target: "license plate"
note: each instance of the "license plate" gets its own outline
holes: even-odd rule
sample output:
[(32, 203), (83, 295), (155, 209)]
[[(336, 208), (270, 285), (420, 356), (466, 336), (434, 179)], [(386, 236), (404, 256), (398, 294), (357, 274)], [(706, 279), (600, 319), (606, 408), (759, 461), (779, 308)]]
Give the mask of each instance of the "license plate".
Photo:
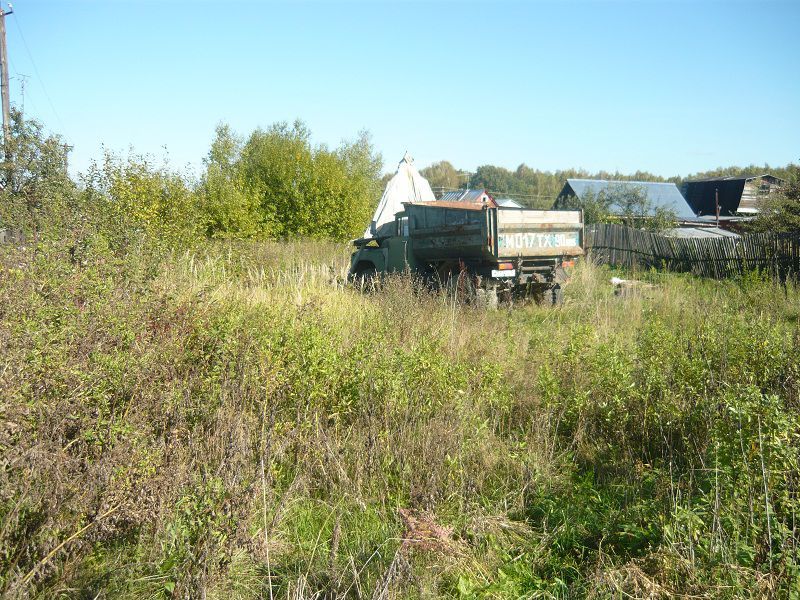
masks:
[(511, 269), (509, 270), (491, 270), (491, 274), (493, 278), (510, 278), (516, 275), (516, 269)]
[(579, 246), (579, 233), (575, 231), (569, 232), (555, 232), (551, 233), (535, 232), (501, 233), (498, 238), (498, 248), (501, 250), (507, 249), (512, 250), (523, 250), (527, 249), (531, 250), (549, 248), (563, 248)]

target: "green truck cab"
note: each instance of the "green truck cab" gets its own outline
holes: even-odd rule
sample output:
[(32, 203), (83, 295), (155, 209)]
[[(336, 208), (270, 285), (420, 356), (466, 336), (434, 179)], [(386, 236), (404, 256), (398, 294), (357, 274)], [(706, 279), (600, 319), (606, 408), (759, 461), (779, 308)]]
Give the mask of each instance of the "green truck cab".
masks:
[(576, 258), (583, 255), (583, 216), (581, 211), (536, 210), (454, 202), (429, 202), (403, 203), (404, 210), (396, 214), (392, 235), (355, 240), (349, 273), (351, 280), (360, 284), (374, 281), (390, 273), (413, 273), (433, 287), (452, 287), (473, 296), (487, 295), (489, 302), (495, 302), (498, 296), (541, 295), (546, 298), (548, 293), (555, 304), (560, 301), (564, 267), (573, 263)]

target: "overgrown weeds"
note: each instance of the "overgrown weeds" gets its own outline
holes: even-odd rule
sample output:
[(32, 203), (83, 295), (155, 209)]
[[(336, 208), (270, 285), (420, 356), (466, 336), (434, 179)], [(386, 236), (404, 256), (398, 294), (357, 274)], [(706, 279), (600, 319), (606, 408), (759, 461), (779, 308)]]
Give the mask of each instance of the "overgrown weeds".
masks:
[(790, 597), (797, 589), (800, 370), (799, 293), (756, 278), (721, 283), (658, 273), (641, 274), (656, 286), (645, 295), (614, 297), (607, 270), (584, 264), (576, 271), (561, 309), (533, 305), (490, 312), (455, 305), (443, 297), (418, 293), (406, 279), (388, 281), (379, 293), (362, 295), (342, 285), (348, 250), (342, 245), (274, 242), (215, 244), (188, 253), (118, 252), (92, 244), (77, 262), (66, 244), (43, 242), (27, 249), (0, 247), (0, 590), (7, 597), (359, 598), (438, 596), (489, 597)]

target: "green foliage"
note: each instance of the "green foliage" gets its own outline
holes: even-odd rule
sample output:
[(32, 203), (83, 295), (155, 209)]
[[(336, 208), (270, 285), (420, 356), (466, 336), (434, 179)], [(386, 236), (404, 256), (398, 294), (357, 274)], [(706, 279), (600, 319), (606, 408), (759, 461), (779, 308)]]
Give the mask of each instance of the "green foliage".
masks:
[(63, 223), (76, 190), (67, 173), (67, 146), (59, 136), (47, 134), (40, 122), (24, 119), (20, 111), (13, 107), (10, 126), (11, 140), (7, 152), (3, 147), (3, 159), (0, 165), (0, 228), (7, 227), (28, 232), (37, 231), (46, 226), (56, 226)]
[(611, 198), (603, 193), (599, 194), (595, 194), (592, 190), (588, 190), (581, 199), (575, 195), (563, 196), (560, 207), (564, 209), (580, 210), (584, 210), (584, 224), (590, 224), (602, 223), (611, 221)]
[[(30, 170), (16, 170), (3, 206), (3, 224), (20, 222), (37, 236), (26, 246), (0, 245), (0, 591), (2, 597), (241, 598), (290, 597), (620, 597), (793, 598), (797, 593), (800, 459), (800, 296), (791, 283), (781, 288), (757, 273), (727, 283), (649, 272), (647, 293), (616, 298), (607, 283), (612, 272), (583, 263), (575, 272), (563, 307), (516, 306), (512, 311), (481, 312), (421, 293), (406, 278), (388, 279), (380, 295), (363, 296), (335, 284), (347, 267), (347, 254), (340, 244), (232, 240), (197, 244), (206, 237), (346, 237), (361, 230), (372, 208), (379, 164), (366, 136), (333, 150), (312, 146), (304, 125), (276, 125), (240, 141), (225, 125), (218, 128), (201, 183), (140, 156), (107, 156), (88, 171), (79, 190), (65, 177), (63, 146), (34, 123), (18, 122), (16, 155), (30, 157)], [(550, 186), (548, 175), (521, 165), (515, 173), (482, 167), (480, 178), (533, 194)], [(634, 215), (646, 213), (642, 195), (593, 197), (587, 220), (606, 218), (612, 201)], [(400, 516), (399, 507), (413, 510), (424, 539)]]
[(24, 239), (58, 241), (72, 240), (71, 252), (72, 260), (79, 263), (95, 252), (110, 248), (123, 253), (148, 238), (148, 246), (186, 247), (198, 242), (197, 205), (195, 190), (187, 175), (173, 171), (166, 163), (157, 166), (148, 158), (131, 154), (126, 159), (107, 152), (99, 163), (95, 162), (82, 177), (80, 188), (70, 179), (67, 169), (67, 147), (60, 137), (47, 134), (39, 122), (24, 119), (19, 111), (13, 109), (10, 152), (0, 167), (0, 228), (8, 228), (13, 232), (20, 232)]
[(759, 232), (780, 232), (795, 233), (800, 232), (800, 167), (794, 166), (787, 175), (788, 180), (783, 190), (777, 194), (772, 194), (763, 200), (760, 211), (755, 220), (751, 225), (751, 230)]
[(645, 229), (656, 232), (661, 232), (676, 227), (678, 223), (678, 218), (676, 212), (670, 208), (662, 206), (658, 206), (653, 208), (643, 220), (642, 223)]
[(166, 163), (156, 167), (147, 157), (131, 155), (124, 159), (107, 151), (102, 162), (92, 164), (82, 178), (84, 188), (79, 207), (84, 219), (93, 224), (91, 235), (98, 234), (106, 239), (116, 250), (125, 250), (145, 237), (152, 243), (173, 247), (186, 247), (196, 242), (198, 232), (196, 195), (188, 184), (186, 177), (171, 170)]
[(244, 143), (225, 125), (219, 126), (205, 162), (206, 169), (198, 186), (187, 174), (133, 153), (125, 158), (108, 152), (81, 176), (82, 190), (75, 186), (67, 172), (67, 148), (59, 137), (47, 135), (38, 122), (24, 120), (19, 112), (13, 110), (11, 157), (0, 165), (0, 228), (52, 236), (72, 235), (80, 252), (93, 243), (108, 244), (118, 250), (140, 243), (145, 238), (158, 238), (164, 246), (186, 247), (200, 243), (205, 238), (305, 237), (339, 239), (356, 238), (368, 221), (380, 195), (380, 156), (375, 152), (367, 132), (333, 150), (311, 145), (310, 132), (299, 120), (291, 127), (279, 123), (265, 130), (255, 130)]
[(589, 189), (581, 198), (574, 195), (565, 195), (560, 198), (559, 205), (562, 209), (584, 210), (584, 223), (589, 224), (611, 222), (621, 222), (633, 227), (640, 227), (653, 231), (662, 231), (676, 225), (677, 217), (673, 210), (660, 206), (654, 206), (647, 196), (646, 190), (642, 186), (623, 182), (616, 182), (597, 193)]
[[(66, 587), (88, 597), (261, 597), (323, 592), (335, 597), (376, 595), (386, 586), (399, 595), (482, 597), (639, 597), (660, 589), (664, 596), (787, 597), (795, 578), (800, 434), (797, 289), (779, 289), (760, 276), (724, 283), (654, 273), (652, 298), (616, 298), (606, 284), (611, 273), (585, 265), (575, 274), (562, 309), (528, 306), (488, 313), (451, 306), (445, 298), (415, 296), (405, 280), (389, 280), (380, 296), (366, 297), (328, 285), (330, 272), (306, 261), (346, 266), (346, 255), (311, 244), (225, 243), (187, 255), (115, 252), (96, 243), (81, 266), (71, 262), (67, 242), (44, 241), (35, 254), (0, 246), (0, 338), (7, 368), (0, 370), (3, 394), (0, 447), (8, 461), (0, 472), (0, 589), (3, 595), (51, 595)], [(452, 530), (450, 551), (400, 546), (407, 533), (396, 508), (410, 508)]]
[(215, 138), (205, 162), (206, 170), (201, 184), (200, 207), (202, 226), (209, 237), (244, 238), (269, 235), (269, 224), (262, 221), (256, 194), (251, 193), (238, 166), (242, 142), (236, 137), (228, 126), (223, 124), (217, 127)]
[(604, 196), (604, 202), (613, 207), (616, 215), (628, 226), (640, 226), (653, 231), (659, 231), (675, 226), (677, 219), (674, 210), (661, 206), (654, 206), (643, 186), (629, 183), (615, 183), (610, 185), (598, 195)]
[(266, 130), (256, 129), (243, 144), (223, 125), (219, 127), (206, 164), (207, 169), (203, 182), (202, 218), (206, 232), (213, 237), (246, 237), (263, 236), (347, 239), (356, 237), (369, 219), (380, 194), (378, 180), (381, 164), (366, 132), (362, 132), (354, 142), (345, 142), (335, 150), (311, 145), (310, 130), (298, 120), (291, 127), (285, 123), (276, 124)]
[(507, 193), (518, 192), (521, 186), (517, 186), (512, 173), (504, 168), (491, 165), (481, 165), (476, 170), (470, 180), (470, 187), (474, 189), (477, 188), (487, 188), (498, 193)]
[(469, 175), (465, 172), (456, 170), (454, 166), (448, 161), (439, 161), (428, 166), (420, 170), (421, 175), (426, 178), (433, 189), (459, 189), (464, 186)]

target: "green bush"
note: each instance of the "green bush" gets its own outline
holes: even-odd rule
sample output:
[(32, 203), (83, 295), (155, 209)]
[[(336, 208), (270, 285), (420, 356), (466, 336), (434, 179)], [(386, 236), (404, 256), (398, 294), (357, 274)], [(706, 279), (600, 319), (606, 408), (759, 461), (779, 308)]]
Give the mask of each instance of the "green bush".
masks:
[(368, 134), (362, 132), (355, 142), (344, 143), (336, 150), (310, 145), (310, 130), (298, 120), (290, 127), (284, 123), (276, 124), (266, 130), (256, 129), (244, 144), (235, 137), (226, 125), (219, 126), (206, 164), (207, 168), (202, 187), (203, 193), (202, 212), (206, 230), (212, 237), (248, 237), (261, 236), (351, 239), (357, 236), (368, 221), (380, 195), (379, 182), (381, 159), (373, 150)]
[(34, 120), (25, 120), (21, 112), (14, 107), (11, 111), (10, 138), (9, 147), (0, 149), (3, 159), (0, 165), (0, 229), (5, 229), (30, 237), (36, 237), (44, 228), (53, 229), (62, 226), (69, 218), (77, 190), (67, 173), (67, 145), (59, 136), (46, 133), (42, 124)]

